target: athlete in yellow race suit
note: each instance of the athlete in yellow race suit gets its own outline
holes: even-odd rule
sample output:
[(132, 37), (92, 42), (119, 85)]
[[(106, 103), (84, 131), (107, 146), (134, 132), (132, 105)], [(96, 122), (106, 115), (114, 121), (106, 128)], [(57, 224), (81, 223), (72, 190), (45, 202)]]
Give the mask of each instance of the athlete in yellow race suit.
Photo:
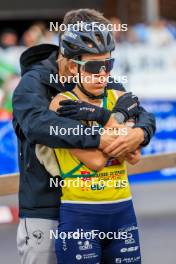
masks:
[[(131, 200), (131, 194), (127, 175), (127, 171), (125, 162), (120, 163), (114, 159), (108, 161), (106, 166), (97, 172), (89, 168), (67, 149), (60, 148), (55, 150), (56, 157), (58, 162), (61, 175), (65, 182), (62, 191), (61, 203), (83, 203), (87, 204), (91, 203), (98, 204), (115, 203), (123, 201)], [(112, 90), (108, 90), (107, 95), (102, 101), (103, 107), (111, 111), (114, 107), (118, 99), (117, 91)], [(64, 96), (65, 99), (78, 100), (75, 94), (70, 92), (60, 93), (60, 96)], [(75, 187), (76, 181), (80, 187)]]
[[(75, 154), (74, 150), (60, 148), (54, 150), (58, 164), (61, 177), (64, 182), (62, 185), (62, 192), (59, 224), (58, 228), (59, 234), (66, 234), (67, 238), (59, 237), (56, 241), (56, 251), (58, 263), (79, 263), (83, 264), (106, 263), (131, 263), (141, 263), (138, 229), (132, 201), (130, 188), (128, 180), (126, 165), (125, 161), (120, 162), (115, 159), (109, 159), (104, 167), (97, 171), (89, 168), (83, 162), (86, 155), (83, 151), (78, 159)], [(112, 110), (118, 99), (118, 92), (111, 89), (107, 91), (107, 97), (104, 97), (100, 106)], [(75, 100), (79, 99), (72, 91), (59, 94), (58, 98)], [(106, 236), (99, 237), (102, 232)], [(76, 233), (78, 238), (73, 237)], [(109, 233), (112, 236), (109, 238)], [(86, 234), (90, 236), (87, 238)]]

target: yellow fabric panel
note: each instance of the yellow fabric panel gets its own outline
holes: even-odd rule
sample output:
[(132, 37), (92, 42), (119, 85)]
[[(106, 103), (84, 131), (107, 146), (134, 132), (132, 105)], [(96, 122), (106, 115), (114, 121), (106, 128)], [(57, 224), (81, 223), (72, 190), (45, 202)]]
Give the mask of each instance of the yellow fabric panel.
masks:
[[(110, 163), (110, 166), (107, 166), (98, 172), (95, 172), (85, 166), (84, 164), (70, 175), (65, 175), (68, 173), (79, 165), (80, 161), (66, 149), (59, 148), (61, 149), (55, 149), (55, 153), (59, 164), (61, 173), (64, 180), (64, 184), (62, 188), (62, 192), (63, 194), (61, 200), (67, 202), (81, 202), (86, 203), (93, 202), (98, 203), (115, 202), (119, 200), (126, 199), (131, 197), (130, 187), (128, 182), (127, 171), (125, 162), (115, 165)], [(114, 106), (118, 99), (116, 91), (112, 90), (107, 90), (107, 109), (112, 110)], [(77, 100), (76, 96), (70, 92), (60, 93), (73, 100)], [(94, 174), (94, 176), (89, 176)]]

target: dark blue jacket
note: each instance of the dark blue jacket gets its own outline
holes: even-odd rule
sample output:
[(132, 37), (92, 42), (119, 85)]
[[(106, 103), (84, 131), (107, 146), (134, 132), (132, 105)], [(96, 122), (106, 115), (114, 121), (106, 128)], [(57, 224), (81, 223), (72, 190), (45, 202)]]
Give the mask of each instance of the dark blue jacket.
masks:
[[(62, 147), (65, 148), (98, 148), (101, 137), (97, 134), (88, 136), (83, 135), (77, 136), (71, 135), (68, 137), (60, 135), (49, 135), (51, 125), (66, 128), (70, 127), (74, 128), (81, 124), (77, 121), (60, 117), (54, 112), (49, 110), (49, 105), (53, 97), (64, 89), (61, 83), (50, 83), (50, 74), (57, 74), (57, 69), (56, 60), (59, 46), (44, 44), (30, 48), (24, 52), (20, 58), (22, 78), (13, 95), (13, 125), (18, 138), (19, 162), (20, 177), (19, 200), (20, 217), (30, 217), (52, 219), (57, 219), (61, 192), (59, 188), (49, 187), (50, 175), (39, 162), (35, 154), (35, 144), (42, 144), (54, 148)], [(147, 132), (147, 144), (155, 131), (155, 120), (153, 116), (141, 108), (141, 114), (139, 118), (138, 126), (144, 128)], [(118, 90), (124, 91), (123, 85), (115, 83), (108, 86)]]

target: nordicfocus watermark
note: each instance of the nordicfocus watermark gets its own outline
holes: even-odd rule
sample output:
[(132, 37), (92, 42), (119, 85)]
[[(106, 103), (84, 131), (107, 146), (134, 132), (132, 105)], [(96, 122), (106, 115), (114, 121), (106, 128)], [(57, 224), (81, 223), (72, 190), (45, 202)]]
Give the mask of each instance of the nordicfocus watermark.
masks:
[(49, 128), (49, 135), (52, 136), (54, 135), (59, 136), (57, 135), (65, 136), (81, 136), (87, 136), (99, 134), (100, 136), (104, 135), (115, 136), (127, 136), (128, 134), (128, 129), (127, 127), (115, 128), (108, 128), (106, 129), (102, 127), (95, 125), (89, 127), (85, 127), (85, 126), (81, 124), (79, 125), (78, 125), (74, 128), (69, 127), (67, 128), (62, 127), (58, 126), (52, 126), (52, 124)]
[(81, 82), (82, 83), (87, 83), (89, 84), (98, 83), (102, 84), (107, 83), (119, 83), (127, 84), (128, 82), (128, 77), (125, 75), (119, 75), (116, 79), (114, 78), (110, 75), (106, 76), (98, 74), (92, 74), (84, 76), (81, 72), (81, 74), (77, 73), (77, 75), (73, 76), (72, 75), (68, 76), (61, 75), (57, 74), (50, 74), (50, 84), (54, 83), (58, 83), (60, 82), (64, 84), (65, 83), (73, 83), (77, 84)]
[(49, 31), (61, 32), (70, 31), (70, 30), (75, 31), (82, 31), (84, 30), (88, 32), (97, 30), (98, 28), (100, 31), (104, 31), (107, 30), (111, 32), (120, 32), (120, 31), (124, 32), (128, 30), (128, 25), (126, 24), (116, 24), (110, 23), (105, 25), (105, 24), (97, 22), (86, 23), (82, 21), (77, 21), (76, 23), (67, 25), (63, 23), (61, 24), (58, 22), (54, 22), (50, 21), (49, 24)]
[(79, 227), (76, 231), (70, 232), (72, 231), (64, 232), (65, 231), (60, 232), (57, 230), (50, 230), (50, 239), (59, 239), (64, 240), (69, 239), (73, 239), (77, 240), (82, 239), (91, 240), (97, 238), (101, 240), (108, 239), (112, 240), (116, 239), (123, 240), (131, 239), (132, 238), (132, 234), (125, 231), (123, 232), (105, 232), (98, 230), (84, 231), (83, 229), (79, 229)]
[[(74, 179), (68, 179), (64, 180), (64, 179), (61, 180), (57, 178), (50, 178), (50, 187), (52, 188), (54, 187), (59, 188), (57, 187), (65, 188), (69, 188), (71, 187), (76, 188), (80, 188), (83, 190), (89, 190), (91, 189), (93, 191), (99, 190), (103, 190), (106, 188), (116, 188), (114, 189), (121, 188), (126, 188), (128, 185), (128, 180), (121, 180), (116, 178), (125, 173), (125, 171), (123, 170), (121, 171), (119, 170), (116, 171), (112, 173), (116, 173), (116, 176), (108, 176), (106, 180), (96, 176), (92, 178), (89, 178), (89, 175), (87, 171), (86, 177), (77, 177)], [(106, 178), (106, 176), (103, 176), (103, 178)], [(98, 171), (97, 174), (98, 176)]]

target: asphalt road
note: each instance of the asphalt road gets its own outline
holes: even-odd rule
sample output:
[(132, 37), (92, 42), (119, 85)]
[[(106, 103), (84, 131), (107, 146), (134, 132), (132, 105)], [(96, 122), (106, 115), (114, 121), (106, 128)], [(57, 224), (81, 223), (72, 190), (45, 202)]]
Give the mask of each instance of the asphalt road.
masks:
[[(143, 264), (176, 264), (176, 212), (175, 208), (176, 200), (176, 183), (170, 183), (168, 184), (153, 184), (141, 186), (137, 185), (137, 186), (132, 187), (133, 191), (134, 201), (138, 218), (139, 230), (140, 228), (141, 245), (143, 260)], [(14, 224), (0, 224), (0, 264), (20, 264), (17, 253), (16, 246), (16, 232), (17, 226)], [(0, 198), (0, 205), (5, 203), (9, 204), (14, 203), (15, 200), (13, 196), (12, 198)]]

